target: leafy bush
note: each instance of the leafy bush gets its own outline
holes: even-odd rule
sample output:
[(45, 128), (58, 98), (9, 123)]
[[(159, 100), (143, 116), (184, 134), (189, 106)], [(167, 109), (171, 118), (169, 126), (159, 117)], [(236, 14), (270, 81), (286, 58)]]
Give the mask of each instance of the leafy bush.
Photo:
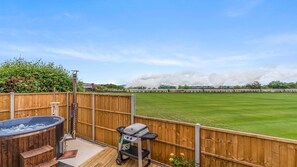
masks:
[(174, 155), (172, 152), (170, 155), (170, 160), (169, 158), (170, 164), (171, 166), (176, 167), (192, 167), (196, 166), (194, 165), (194, 161), (189, 161), (185, 159), (184, 154), (185, 153), (180, 153), (180, 155)]
[(60, 92), (64, 92), (72, 89), (72, 79), (70, 73), (61, 66), (55, 66), (54, 63), (46, 63), (40, 60), (34, 61), (27, 61), (22, 58), (16, 58), (5, 62), (0, 65), (0, 92), (8, 93), (9, 92), (18, 92), (22, 93), (35, 92), (51, 92), (55, 89)]

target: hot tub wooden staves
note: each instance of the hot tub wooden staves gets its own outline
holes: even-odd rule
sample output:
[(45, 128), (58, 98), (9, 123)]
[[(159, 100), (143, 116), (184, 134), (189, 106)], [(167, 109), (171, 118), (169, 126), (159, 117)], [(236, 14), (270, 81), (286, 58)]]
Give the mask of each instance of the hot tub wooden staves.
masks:
[(49, 145), (53, 147), (55, 150), (56, 142), (56, 127), (52, 127), (47, 129), (35, 132), (24, 134), (14, 136), (2, 137), (0, 139), (0, 166), (3, 167), (16, 167), (20, 166), (20, 153), (21, 153), (35, 149), (39, 148), (43, 146)]

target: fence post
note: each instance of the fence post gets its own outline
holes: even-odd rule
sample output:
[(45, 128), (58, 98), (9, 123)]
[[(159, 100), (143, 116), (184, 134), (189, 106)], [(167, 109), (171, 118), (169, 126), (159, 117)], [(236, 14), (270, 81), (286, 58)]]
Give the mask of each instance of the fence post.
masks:
[(69, 131), (69, 91), (67, 91), (66, 96), (66, 116), (67, 120), (66, 124), (67, 128), (67, 134)]
[(195, 126), (195, 167), (200, 167), (200, 126), (201, 128), (200, 124), (197, 123)]
[(136, 102), (135, 96), (133, 93), (131, 96), (131, 124), (134, 124), (135, 108)]
[(15, 105), (15, 97), (14, 92), (10, 92), (10, 119), (14, 119), (15, 107), (14, 109)]
[(95, 142), (95, 95), (96, 94), (92, 93), (92, 141)]

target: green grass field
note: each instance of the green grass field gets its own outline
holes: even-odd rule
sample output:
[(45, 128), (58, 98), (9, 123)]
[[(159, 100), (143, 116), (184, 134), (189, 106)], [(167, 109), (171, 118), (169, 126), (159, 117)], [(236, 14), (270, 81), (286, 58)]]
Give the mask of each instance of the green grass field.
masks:
[(136, 108), (137, 114), (147, 116), (181, 121), (194, 123), (198, 123), (209, 126), (255, 133), (286, 138), (297, 139), (297, 94), (291, 93), (210, 93), (198, 94), (176, 93), (136, 93)]

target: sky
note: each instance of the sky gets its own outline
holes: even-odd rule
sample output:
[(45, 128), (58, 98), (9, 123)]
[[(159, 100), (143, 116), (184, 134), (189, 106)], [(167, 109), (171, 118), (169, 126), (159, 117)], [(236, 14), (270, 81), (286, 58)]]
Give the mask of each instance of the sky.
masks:
[(27, 0), (11, 1), (0, 1), (0, 62), (20, 56), (28, 60), (40, 59), (60, 65), (69, 70), (75, 69), (79, 70), (79, 78), (85, 82), (126, 84), (134, 86), (142, 85), (153, 87), (161, 84), (216, 85), (228, 85), (244, 84), (257, 80), (264, 84), (272, 80), (297, 81), (297, 0), (222, 0), (218, 1), (192, 0), (118, 0), (84, 1), (72, 0), (66, 1), (53, 0), (49, 1)]

